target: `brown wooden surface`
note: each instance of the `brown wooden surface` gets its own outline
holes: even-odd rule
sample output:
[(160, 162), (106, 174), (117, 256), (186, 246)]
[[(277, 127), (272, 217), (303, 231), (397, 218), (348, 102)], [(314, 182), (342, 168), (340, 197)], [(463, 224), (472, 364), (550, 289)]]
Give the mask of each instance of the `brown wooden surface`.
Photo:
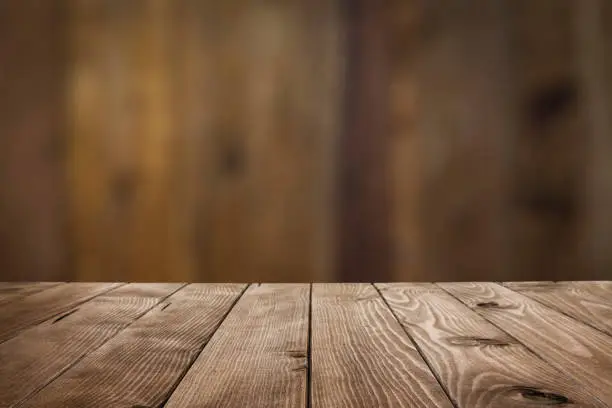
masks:
[[(0, 284), (0, 290), (28, 290), (43, 286), (43, 291), (33, 291), (0, 306), (0, 333), (15, 334), (0, 345), (0, 407), (101, 408), (257, 407), (318, 408), (426, 407), (469, 408), (534, 407), (538, 406), (611, 407), (612, 336), (595, 325), (610, 325), (603, 308), (608, 303), (612, 282), (594, 282), (508, 282), (503, 285), (490, 283), (264, 284), (103, 284), (89, 285), (65, 283)], [(17, 330), (14, 322), (20, 315), (28, 325)]]
[(10, 303), (0, 307), (0, 343), (4, 342), (30, 326), (37, 324), (55, 315), (63, 313), (86, 301), (111, 289), (120, 285), (115, 283), (104, 284), (100, 283), (68, 283), (68, 284), (57, 286), (41, 292), (26, 297), (16, 302)]
[(6, 283), (0, 284), (0, 306), (7, 303), (20, 299), (28, 295), (33, 294), (58, 285), (60, 283), (43, 282), (39, 283)]
[(572, 378), (582, 386), (590, 395), (597, 395), (608, 403), (612, 401), (612, 361), (610, 361), (610, 350), (612, 350), (612, 337), (526, 297), (494, 283), (444, 283), (439, 285), (501, 329), (518, 340), (540, 357), (560, 370), (572, 373)]
[(312, 408), (353, 406), (358, 407), (394, 407), (401, 406), (420, 407), (453, 407), (449, 400), (412, 343), (385, 304), (374, 287), (369, 284), (314, 284), (312, 293), (311, 372)]
[[(309, 297), (310, 287), (306, 284), (264, 284), (251, 286), (243, 295), (189, 371), (168, 402), (167, 408), (192, 408), (213, 406), (238, 408), (244, 406), (302, 408), (306, 407), (308, 375)], [(255, 373), (264, 373), (264, 375), (252, 375)]]
[[(182, 286), (178, 284), (129, 284), (106, 293), (68, 312), (52, 318), (41, 324), (37, 325), (0, 345), (0, 407), (11, 407), (42, 388), (83, 357), (96, 349), (167, 296)], [(35, 365), (37, 370), (31, 370)]]
[(612, 159), (612, 62), (612, 7), (607, 0), (474, 0), (451, 3), (441, 0), (287, 0), (283, 1), (211, 0), (1, 0), (0, 13), (0, 280), (181, 282), (185, 281), (248, 282), (544, 280), (612, 279)]
[(612, 335), (612, 289), (607, 282), (510, 282), (503, 285), (507, 287), (529, 297), (558, 311), (611, 335)]
[(518, 341), (474, 312), (434, 284), (376, 284), (406, 330), (413, 338), (437, 376), (458, 406), (467, 407), (522, 407), (540, 403), (544, 405), (571, 401), (573, 406), (592, 407), (606, 407), (605, 403), (576, 383), (565, 370), (558, 370), (541, 359)]
[(27, 407), (113, 407), (158, 406), (167, 398), (214, 332), (244, 288), (244, 285), (210, 285), (192, 284), (179, 291), (102, 346), (90, 354), (22, 406)]

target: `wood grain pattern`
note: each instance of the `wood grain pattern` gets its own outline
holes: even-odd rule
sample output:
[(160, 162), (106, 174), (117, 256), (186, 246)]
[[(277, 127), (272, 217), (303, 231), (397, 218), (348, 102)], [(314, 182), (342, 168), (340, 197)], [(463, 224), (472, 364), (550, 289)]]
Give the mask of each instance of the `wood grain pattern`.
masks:
[(102, 295), (70, 311), (32, 328), (24, 331), (17, 336), (0, 345), (0, 407), (7, 408), (15, 405), (45, 386), (80, 359), (96, 349), (117, 333), (183, 285), (177, 284), (129, 284)]
[(25, 283), (15, 283), (0, 283), (0, 306), (13, 301), (18, 300), (29, 295), (37, 293), (58, 285), (61, 283), (51, 282)]
[(75, 365), (47, 387), (23, 404), (23, 407), (73, 408), (84, 407), (116, 408), (123, 407), (156, 407), (161, 405), (206, 343), (243, 290), (245, 285), (235, 284), (215, 285), (191, 284), (177, 292), (161, 305), (155, 308), (126, 329)]
[(63, 313), (88, 300), (121, 285), (116, 283), (67, 283), (32, 295), (15, 302), (0, 307), (0, 343), (13, 337), (26, 328), (44, 321), (55, 315)]
[(607, 291), (603, 283), (590, 282), (505, 282), (505, 286), (545, 305), (611, 335), (612, 335), (612, 292)]
[(612, 337), (579, 322), (522, 295), (496, 284), (490, 283), (439, 283), (441, 287), (494, 324), (522, 343), (539, 356), (560, 370), (571, 373), (574, 380), (582, 386), (584, 390), (606, 402), (612, 401), (612, 359), (610, 353), (612, 349)]
[(536, 405), (558, 405), (570, 404), (577, 407), (606, 407), (607, 405), (574, 382), (570, 375), (553, 367), (535, 355), (524, 346), (441, 289), (433, 284), (376, 284), (383, 296), (391, 307), (407, 332), (411, 335), (443, 385), (458, 407), (472, 408), (497, 407), (524, 407)]
[(451, 403), (420, 355), (373, 286), (369, 284), (314, 284), (312, 296), (311, 363), (312, 408), (337, 407), (396, 407), (400, 406), (415, 407), (452, 407)]
[(286, 407), (305, 408), (307, 401), (308, 348), (309, 288), (308, 284), (265, 284), (251, 286), (245, 293), (216, 332), (200, 356), (192, 366), (168, 402), (166, 408), (225, 407)]

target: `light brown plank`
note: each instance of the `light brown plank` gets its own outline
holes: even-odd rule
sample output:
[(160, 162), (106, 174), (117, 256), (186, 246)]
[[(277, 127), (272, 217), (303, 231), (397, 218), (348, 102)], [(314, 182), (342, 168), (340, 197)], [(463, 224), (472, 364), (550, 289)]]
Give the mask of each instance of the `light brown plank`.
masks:
[(68, 283), (32, 295), (15, 302), (0, 307), (0, 343), (4, 342), (30, 326), (40, 323), (57, 314), (63, 313), (88, 300), (98, 295), (108, 291), (120, 285), (116, 283)]
[(312, 408), (339, 407), (442, 407), (452, 407), (451, 403), (412, 343), (372, 285), (368, 284), (314, 284), (312, 293), (311, 370)]
[(612, 338), (574, 319), (568, 317), (537, 302), (494, 283), (441, 283), (439, 285), (471, 308), (525, 345), (542, 358), (560, 370), (571, 373), (574, 380), (583, 386), (585, 391), (607, 402), (612, 401)]
[(468, 408), (523, 407), (535, 405), (550, 405), (570, 403), (577, 407), (607, 407), (604, 403), (586, 391), (568, 376), (536, 356), (524, 346), (444, 291), (432, 284), (376, 284), (406, 330), (413, 338), (445, 388), (458, 406)]
[(307, 401), (307, 358), (308, 338), (309, 284), (270, 284), (260, 286), (254, 285), (246, 292), (216, 333), (169, 400), (167, 408), (213, 407), (285, 407), (305, 408)]
[(0, 306), (20, 299), (29, 295), (34, 294), (61, 284), (58, 282), (41, 282), (27, 283), (23, 283), (0, 283)]
[(595, 282), (506, 282), (504, 286), (537, 301), (606, 333), (612, 336), (612, 294), (608, 293), (601, 285)]
[(0, 408), (9, 407), (20, 402), (43, 387), (83, 357), (96, 349), (117, 333), (182, 286), (181, 284), (129, 284), (98, 297), (66, 313), (25, 331), (0, 346)]
[(244, 289), (245, 285), (224, 285), (192, 284), (182, 289), (94, 352), (90, 354), (25, 403), (24, 407), (72, 408), (89, 407), (111, 408), (118, 407), (159, 407), (174, 388), (186, 370), (192, 363)]

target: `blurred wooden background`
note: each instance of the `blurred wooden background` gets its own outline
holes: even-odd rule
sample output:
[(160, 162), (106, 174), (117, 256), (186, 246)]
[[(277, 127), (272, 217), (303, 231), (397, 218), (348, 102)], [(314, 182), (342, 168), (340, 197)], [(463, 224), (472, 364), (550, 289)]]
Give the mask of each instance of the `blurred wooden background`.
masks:
[(251, 0), (0, 0), (0, 280), (249, 281), (533, 280), (612, 279), (612, 81), (612, 3), (605, 0)]

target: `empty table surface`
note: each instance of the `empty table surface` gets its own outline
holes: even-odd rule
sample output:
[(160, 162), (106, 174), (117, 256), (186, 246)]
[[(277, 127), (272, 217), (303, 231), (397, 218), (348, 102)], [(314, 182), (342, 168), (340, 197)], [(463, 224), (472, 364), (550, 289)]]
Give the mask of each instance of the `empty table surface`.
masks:
[(612, 407), (612, 282), (522, 282), (278, 284), (88, 283), (0, 283), (0, 407), (123, 407), (127, 408), (188, 407), (425, 407), (535, 407), (539, 406)]

